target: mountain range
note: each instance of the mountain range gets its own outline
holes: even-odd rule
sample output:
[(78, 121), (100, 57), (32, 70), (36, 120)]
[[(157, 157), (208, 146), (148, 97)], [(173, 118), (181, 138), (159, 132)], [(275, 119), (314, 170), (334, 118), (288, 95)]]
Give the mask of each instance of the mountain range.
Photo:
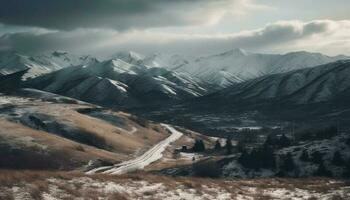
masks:
[[(80, 56), (72, 55), (66, 52), (55, 52), (34, 56), (26, 56), (13, 52), (1, 53), (1, 67), (2, 77), (25, 70), (21, 87), (28, 87), (46, 91), (109, 107), (132, 110), (148, 117), (160, 117), (166, 119), (168, 115), (175, 119), (173, 112), (201, 118), (196, 112), (211, 114), (235, 113), (239, 110), (247, 111), (264, 110), (270, 111), (293, 107), (293, 112), (303, 105), (314, 105), (332, 102), (332, 106), (321, 109), (330, 112), (336, 112), (334, 106), (346, 106), (349, 88), (349, 62), (346, 56), (339, 56), (331, 57), (317, 53), (301, 52), (294, 52), (281, 55), (277, 54), (260, 54), (247, 52), (241, 49), (235, 49), (214, 55), (197, 57), (161, 54), (143, 55), (133, 52), (119, 52), (105, 60), (101, 61), (91, 56)], [(202, 119), (198, 121), (207, 121)]]
[(217, 85), (223, 87), (236, 83), (259, 77), (264, 75), (280, 73), (311, 67), (336, 61), (338, 60), (349, 59), (350, 57), (342, 55), (332, 57), (318, 53), (312, 53), (303, 51), (287, 53), (288, 54), (264, 54), (247, 52), (241, 49), (232, 49), (232, 50), (213, 55), (205, 56), (193, 57), (181, 55), (154, 54), (146, 56), (143, 56), (134, 52), (116, 54), (115, 56), (127, 62), (140, 63), (154, 67), (163, 67), (173, 71), (187, 73), (192, 76)]
[(63, 68), (71, 66), (82, 65), (98, 61), (94, 58), (89, 56), (81, 56), (70, 54), (66, 52), (60, 51), (56, 51), (39, 55), (33, 56), (28, 56), (12, 51), (0, 51), (0, 76), (8, 75), (14, 73), (28, 69), (27, 73), (23, 77), (23, 79), (33, 78), (39, 76), (43, 74), (49, 73)]

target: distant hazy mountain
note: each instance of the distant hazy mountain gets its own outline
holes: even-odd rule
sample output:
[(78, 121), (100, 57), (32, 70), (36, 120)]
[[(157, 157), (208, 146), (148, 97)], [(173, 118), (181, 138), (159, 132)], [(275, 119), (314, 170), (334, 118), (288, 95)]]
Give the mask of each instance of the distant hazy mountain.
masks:
[(113, 59), (85, 66), (70, 67), (48, 74), (44, 75), (28, 82), (28, 86), (76, 98), (91, 102), (112, 106), (119, 106), (126, 107), (153, 104), (175, 100), (181, 100), (200, 96), (207, 94), (211, 91), (209, 85), (199, 80), (178, 72), (172, 72), (163, 68), (156, 68), (143, 65), (131, 64), (135, 62), (131, 58), (129, 63), (119, 59)]
[(188, 73), (190, 75), (220, 86), (226, 86), (265, 75), (286, 72), (293, 70), (306, 68), (328, 63), (344, 59), (349, 59), (350, 57), (340, 56), (331, 57), (317, 53), (311, 53), (302, 51), (289, 53), (283, 55), (277, 54), (260, 54), (247, 52), (241, 49), (234, 49), (223, 53), (201, 57), (194, 57), (178, 55), (158, 54), (153, 54), (145, 57), (135, 53), (124, 53), (123, 56), (115, 55), (119, 58), (128, 62), (137, 63), (141, 63), (145, 65), (156, 67), (161, 67), (178, 72)]
[(70, 54), (66, 52), (55, 51), (55, 52), (43, 54), (35, 56), (26, 56), (13, 51), (0, 51), (0, 76), (7, 75), (28, 69), (27, 73), (23, 75), (23, 79), (32, 78), (36, 77), (40, 75), (61, 69), (70, 66), (83, 65), (91, 63), (96, 61), (96, 59), (89, 56), (79, 56)]

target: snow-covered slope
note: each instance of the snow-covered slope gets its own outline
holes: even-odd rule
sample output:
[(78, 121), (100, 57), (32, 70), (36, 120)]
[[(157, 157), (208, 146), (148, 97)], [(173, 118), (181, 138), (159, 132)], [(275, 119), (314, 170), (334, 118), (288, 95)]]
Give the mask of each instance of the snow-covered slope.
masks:
[(265, 75), (286, 72), (293, 70), (306, 68), (328, 63), (343, 59), (350, 58), (350, 57), (342, 56), (331, 57), (317, 53), (311, 53), (303, 51), (297, 52), (293, 52), (282, 55), (278, 54), (260, 54), (247, 52), (241, 49), (233, 49), (226, 52), (208, 56), (195, 57), (180, 55), (172, 55), (159, 53), (146, 56), (135, 56), (135, 53), (124, 53), (123, 56), (119, 56), (117, 57), (123, 60), (130, 61), (130, 57), (136, 59), (138, 63), (154, 67), (161, 67), (178, 72), (188, 73), (190, 75), (220, 86), (226, 86)]
[(79, 66), (66, 68), (37, 78), (28, 82), (28, 86), (51, 92), (61, 94), (88, 101), (105, 105), (120, 106), (136, 106), (146, 104), (152, 104), (170, 100), (181, 100), (201, 96), (210, 92), (210, 88), (206, 83), (182, 73), (172, 72), (163, 68), (156, 68), (143, 65), (137, 65), (126, 62), (120, 59), (112, 59), (101, 62), (85, 66)]
[[(344, 133), (329, 139), (320, 140), (304, 142), (288, 147), (277, 150), (274, 153), (276, 161), (276, 169), (260, 169), (256, 170), (243, 167), (237, 160), (234, 160), (223, 167), (223, 173), (225, 177), (253, 178), (258, 177), (272, 177), (277, 175), (283, 171), (284, 176), (291, 177), (300, 177), (321, 176), (318, 171), (321, 163), (324, 165), (325, 170), (329, 171), (328, 176), (339, 177), (343, 177), (346, 170), (347, 161), (350, 159), (350, 145), (345, 141), (350, 141), (349, 133)], [(283, 158), (290, 153), (292, 161), (289, 164), (293, 163), (292, 169), (288, 170), (283, 169)], [(335, 152), (339, 152), (342, 162), (343, 163), (334, 163), (333, 161)], [(302, 158), (303, 151), (306, 151), (307, 158)]]
[(0, 53), (0, 75), (7, 75), (27, 69), (29, 69), (22, 79), (32, 78), (36, 77), (40, 75), (61, 69), (66, 67), (80, 65), (84, 65), (98, 61), (96, 59), (89, 56), (79, 56), (70, 54), (66, 52), (54, 51), (56, 52), (49, 53), (33, 56), (25, 56), (13, 51), (4, 51)]
[(234, 85), (208, 97), (212, 101), (216, 99), (219, 101), (219, 99), (234, 102), (259, 102), (269, 100), (281, 100), (296, 104), (304, 104), (322, 102), (333, 100), (342, 96), (346, 96), (350, 91), (350, 60), (345, 60), (310, 68), (297, 70), (285, 73), (269, 75)]

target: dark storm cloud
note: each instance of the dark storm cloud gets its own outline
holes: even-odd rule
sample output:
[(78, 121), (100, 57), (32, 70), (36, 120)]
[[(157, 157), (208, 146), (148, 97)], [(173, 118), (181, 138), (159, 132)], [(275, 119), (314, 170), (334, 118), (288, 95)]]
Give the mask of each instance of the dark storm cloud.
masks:
[(234, 2), (237, 0), (217, 0), (213, 1), (209, 0), (0, 0), (0, 23), (28, 26), (42, 27), (52, 29), (69, 30), (77, 28), (111, 28), (120, 30), (132, 28), (165, 26), (182, 25), (205, 22), (206, 20), (204, 15), (202, 19), (188, 14), (197, 9), (207, 10), (214, 4), (229, 2)]
[(344, 40), (342, 36), (348, 36), (350, 32), (350, 21), (340, 21), (320, 20), (307, 22), (295, 21), (286, 21), (269, 24), (260, 29), (224, 35), (205, 35), (175, 34), (151, 31), (135, 31), (119, 32), (111, 30), (89, 29), (80, 29), (73, 31), (59, 31), (35, 34), (31, 32), (27, 32), (7, 34), (0, 37), (0, 47), (3, 49), (11, 49), (26, 53), (35, 53), (43, 51), (60, 50), (72, 51), (78, 53), (87, 53), (104, 55), (109, 54), (122, 50), (134, 50), (143, 53), (162, 52), (192, 54), (201, 54), (216, 53), (228, 49), (238, 47), (253, 51), (267, 51), (276, 47), (280, 49), (287, 49), (294, 45), (300, 40), (307, 47), (313, 47), (316, 45), (314, 41), (308, 42), (314, 36), (323, 38), (322, 42), (330, 42)]

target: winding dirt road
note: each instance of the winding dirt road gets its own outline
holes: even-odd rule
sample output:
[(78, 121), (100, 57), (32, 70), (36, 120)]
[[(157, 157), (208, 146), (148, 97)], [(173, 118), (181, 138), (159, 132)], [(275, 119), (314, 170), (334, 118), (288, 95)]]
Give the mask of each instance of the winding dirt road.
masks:
[(109, 166), (101, 167), (88, 171), (87, 174), (99, 173), (112, 174), (124, 174), (130, 172), (136, 171), (142, 169), (148, 165), (162, 158), (162, 154), (169, 144), (179, 139), (183, 134), (171, 126), (166, 124), (162, 124), (162, 127), (163, 126), (171, 132), (171, 135), (167, 138), (160, 142), (154, 146), (149, 150), (139, 157), (136, 158), (128, 161), (123, 162), (119, 164), (113, 166)]

